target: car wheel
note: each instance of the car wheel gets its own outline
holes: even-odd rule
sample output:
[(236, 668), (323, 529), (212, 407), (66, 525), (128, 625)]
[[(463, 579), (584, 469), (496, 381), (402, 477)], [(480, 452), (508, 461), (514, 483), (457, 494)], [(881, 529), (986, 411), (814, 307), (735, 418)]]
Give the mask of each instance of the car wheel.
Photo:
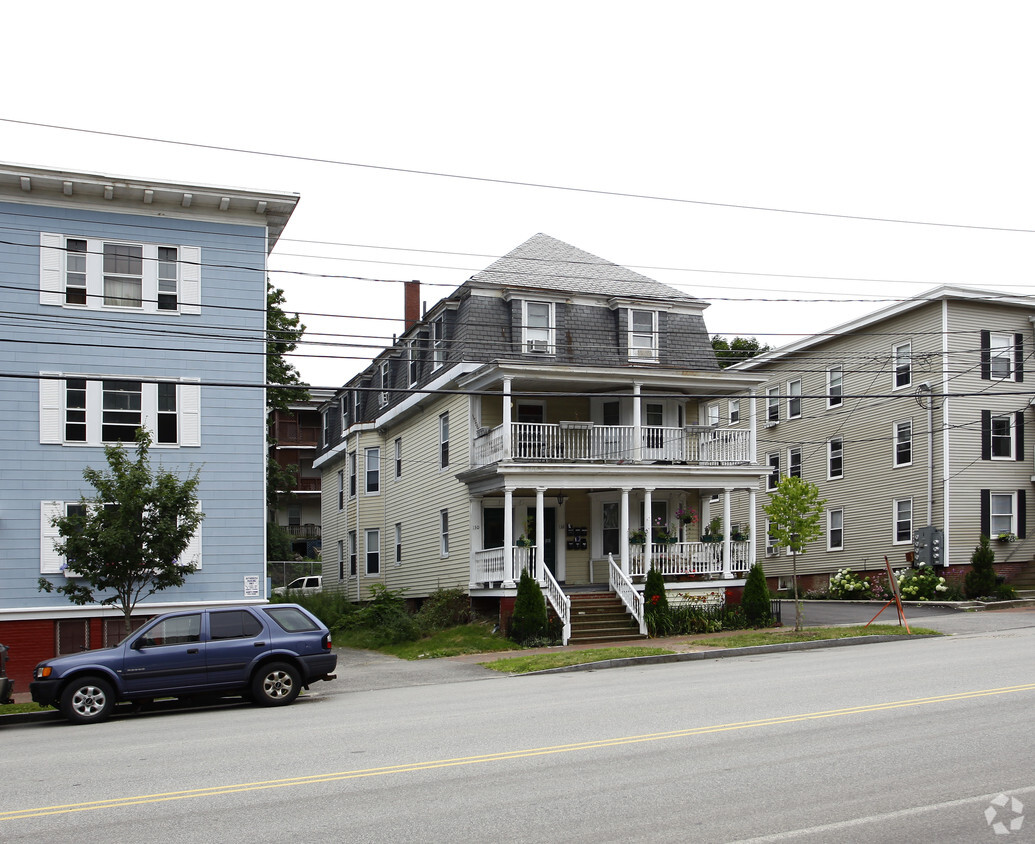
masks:
[(78, 724), (99, 723), (108, 719), (114, 709), (115, 699), (112, 687), (105, 679), (90, 676), (75, 679), (63, 689), (60, 701), (60, 711), (67, 720)]
[(298, 670), (293, 666), (287, 663), (274, 662), (263, 665), (253, 677), (251, 691), (253, 700), (260, 705), (267, 706), (278, 706), (291, 704), (301, 691), (301, 679)]

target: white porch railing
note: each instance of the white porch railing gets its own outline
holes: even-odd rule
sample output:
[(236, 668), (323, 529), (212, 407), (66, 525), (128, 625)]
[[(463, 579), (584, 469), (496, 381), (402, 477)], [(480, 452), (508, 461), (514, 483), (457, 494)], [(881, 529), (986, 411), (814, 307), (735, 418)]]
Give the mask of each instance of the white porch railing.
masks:
[[(535, 423), (512, 423), (511, 428), (511, 458), (548, 462), (615, 462), (632, 461), (636, 453), (634, 446), (635, 428), (631, 426), (591, 425), (586, 423), (539, 424)], [(664, 461), (682, 463), (745, 464), (750, 462), (750, 430), (707, 428), (684, 428), (642, 427), (640, 442), (640, 457), (645, 462)], [(498, 426), (474, 438), (472, 462), (478, 467), (503, 460), (503, 426)]]
[(609, 587), (620, 599), (636, 620), (639, 626), (640, 635), (647, 635), (644, 613), (644, 600), (642, 594), (637, 591), (630, 580), (622, 571), (620, 567), (614, 560), (613, 555), (609, 553), (608, 557), (609, 563)]
[[(475, 551), (471, 575), (471, 583), (480, 583), (501, 582), (506, 580), (505, 555), (505, 547), (497, 547)], [(528, 570), (534, 575), (535, 549), (531, 547), (520, 547), (514, 546), (512, 550), (512, 576), (515, 580), (519, 578), (523, 570)]]
[[(657, 569), (664, 575), (710, 576), (721, 577), (724, 571), (721, 542), (686, 542), (670, 544), (651, 544), (651, 567)], [(745, 575), (750, 567), (751, 542), (745, 541), (730, 542), (731, 572), (734, 576)], [(629, 572), (631, 576), (646, 576), (644, 546), (630, 546), (630, 559)]]
[(571, 635), (571, 601), (547, 567), (543, 565), (542, 570), (546, 596), (562, 623), (562, 645), (567, 645)]

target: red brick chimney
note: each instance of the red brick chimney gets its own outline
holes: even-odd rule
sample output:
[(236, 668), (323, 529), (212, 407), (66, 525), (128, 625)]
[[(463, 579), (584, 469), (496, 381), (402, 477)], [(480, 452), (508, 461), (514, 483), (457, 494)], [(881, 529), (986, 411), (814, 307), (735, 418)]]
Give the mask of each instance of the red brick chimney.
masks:
[(419, 280), (412, 280), (404, 283), (404, 332), (407, 331), (420, 320), (420, 284)]

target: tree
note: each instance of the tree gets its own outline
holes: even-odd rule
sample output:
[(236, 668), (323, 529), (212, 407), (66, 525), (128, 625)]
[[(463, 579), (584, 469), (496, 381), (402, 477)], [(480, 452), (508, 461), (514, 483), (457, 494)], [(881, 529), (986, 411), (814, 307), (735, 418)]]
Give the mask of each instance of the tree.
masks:
[(181, 559), (205, 515), (197, 510), (198, 471), (192, 471), (184, 481), (168, 471), (151, 469), (148, 453), (151, 439), (146, 429), (139, 428), (136, 435), (135, 461), (121, 443), (104, 448), (109, 471), (87, 467), (82, 477), (95, 488), (96, 496), (81, 498), (79, 512), (52, 519), (61, 539), (54, 546), (77, 576), (59, 587), (42, 577), (37, 584), (41, 591), (62, 593), (75, 605), (99, 604), (120, 606), (129, 630), (132, 611), (140, 601), (164, 589), (181, 586), (197, 568), (195, 561)]
[(756, 563), (751, 568), (747, 577), (741, 601), (741, 605), (748, 622), (754, 626), (769, 626), (772, 622), (772, 617), (770, 605), (770, 595), (763, 568), (761, 563)]
[(966, 575), (964, 581), (964, 592), (968, 599), (990, 596), (995, 592), (996, 578), (994, 567), (995, 554), (991, 548), (989, 538), (982, 534), (979, 545), (975, 549), (971, 558), (972, 569)]
[(524, 570), (518, 583), (514, 607), (510, 623), (510, 638), (522, 645), (531, 640), (545, 638), (547, 631), (547, 612), (545, 600), (540, 586), (527, 570)]
[(799, 632), (802, 628), (802, 607), (799, 597), (797, 579), (797, 556), (804, 553), (806, 545), (821, 534), (820, 522), (826, 500), (820, 498), (816, 485), (793, 476), (781, 480), (772, 495), (769, 504), (762, 507), (769, 520), (769, 535), (773, 545), (788, 547), (792, 554), (792, 574), (795, 605), (795, 630)]
[(716, 335), (710, 340), (720, 368), (725, 368), (731, 365), (771, 350), (770, 345), (763, 345), (755, 338), (745, 338), (737, 336), (730, 341), (720, 335)]

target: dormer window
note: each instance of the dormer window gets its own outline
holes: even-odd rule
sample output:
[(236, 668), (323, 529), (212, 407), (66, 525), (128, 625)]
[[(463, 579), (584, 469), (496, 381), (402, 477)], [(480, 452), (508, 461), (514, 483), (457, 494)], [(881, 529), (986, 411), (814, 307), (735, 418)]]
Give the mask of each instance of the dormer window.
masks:
[(657, 312), (653, 311), (630, 309), (629, 315), (628, 347), (630, 360), (641, 360), (656, 361), (658, 357), (658, 332), (657, 325), (658, 317)]
[(523, 316), (522, 323), (523, 327), (522, 352), (528, 354), (555, 354), (555, 335), (554, 304), (549, 302), (525, 301), (523, 305)]
[(445, 321), (443, 315), (432, 321), (432, 349), (433, 369), (438, 369), (444, 364), (446, 355)]

